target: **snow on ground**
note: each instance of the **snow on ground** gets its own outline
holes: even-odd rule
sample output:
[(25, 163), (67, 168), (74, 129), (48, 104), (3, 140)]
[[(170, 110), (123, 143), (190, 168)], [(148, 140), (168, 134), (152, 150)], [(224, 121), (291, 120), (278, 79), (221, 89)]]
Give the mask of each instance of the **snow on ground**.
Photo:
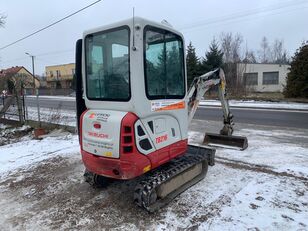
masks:
[(3, 124), (0, 123), (0, 129), (5, 129), (10, 126)]
[(29, 133), (32, 129), (30, 126), (24, 125), (22, 127), (14, 128), (16, 127), (11, 127), (7, 125), (0, 124), (0, 146), (7, 144), (14, 143), (17, 141), (15, 140), (23, 140), (27, 139), (27, 136), (24, 136)]
[[(64, 101), (75, 101), (75, 97), (69, 96), (48, 96), (40, 95), (39, 98), (42, 99), (52, 99)], [(33, 98), (31, 99), (35, 98), (35, 99), (38, 97), (34, 96), (26, 96), (26, 98)]]
[[(216, 165), (209, 168), (207, 177), (203, 180), (183, 193), (167, 206), (156, 213), (150, 215), (133, 204), (133, 190), (138, 180), (115, 182), (105, 189), (94, 189), (82, 180), (83, 166), (80, 159), (77, 135), (53, 137), (48, 137), (41, 140), (24, 140), (18, 141), (14, 144), (0, 146), (0, 230), (48, 230), (52, 229), (61, 230), (100, 230), (104, 229), (129, 230), (273, 230), (308, 230), (308, 174), (307, 170), (308, 148), (308, 133), (304, 130), (276, 130), (269, 127), (254, 127), (254, 129), (246, 128), (237, 129), (237, 135), (247, 135), (249, 140), (249, 148), (244, 151), (225, 149), (217, 149)], [(193, 143), (199, 143), (203, 140), (201, 129), (194, 129), (189, 132), (189, 140)]]
[[(229, 105), (232, 107), (240, 107), (257, 108), (276, 109), (284, 109), (303, 110), (308, 110), (308, 103), (304, 103), (286, 102), (276, 102), (262, 101), (246, 100), (248, 101), (240, 100), (229, 100)], [(221, 106), (221, 105), (220, 101), (216, 100), (204, 100), (200, 102), (200, 106)]]
[(44, 139), (40, 140), (28, 139), (12, 144), (0, 146), (0, 175), (6, 172), (12, 171), (18, 168), (34, 164), (36, 164), (41, 161), (58, 155), (64, 156), (71, 153), (72, 151), (77, 152), (79, 151), (78, 137), (70, 135), (68, 136), (52, 137), (48, 137)]
[[(221, 148), (217, 148), (216, 156), (226, 160), (241, 161), (251, 164), (258, 165), (275, 169), (278, 172), (285, 172), (308, 178), (308, 134), (307, 130), (295, 131), (290, 131), (278, 129), (279, 130), (268, 130), (246, 129), (242, 129), (235, 134), (248, 137), (248, 148), (244, 151)], [(203, 133), (194, 131), (189, 131), (189, 141), (192, 143), (201, 143), (203, 139), (204, 135)], [(302, 143), (291, 141), (295, 139), (301, 139)]]

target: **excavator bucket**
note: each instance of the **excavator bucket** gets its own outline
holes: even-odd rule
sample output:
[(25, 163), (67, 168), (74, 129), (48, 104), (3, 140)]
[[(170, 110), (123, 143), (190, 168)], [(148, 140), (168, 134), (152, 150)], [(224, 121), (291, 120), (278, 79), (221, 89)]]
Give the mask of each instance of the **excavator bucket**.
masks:
[(248, 147), (248, 141), (246, 137), (239, 136), (235, 136), (231, 135), (230, 136), (217, 134), (213, 133), (206, 133), (204, 139), (203, 143), (204, 145), (220, 147), (233, 148), (244, 150)]

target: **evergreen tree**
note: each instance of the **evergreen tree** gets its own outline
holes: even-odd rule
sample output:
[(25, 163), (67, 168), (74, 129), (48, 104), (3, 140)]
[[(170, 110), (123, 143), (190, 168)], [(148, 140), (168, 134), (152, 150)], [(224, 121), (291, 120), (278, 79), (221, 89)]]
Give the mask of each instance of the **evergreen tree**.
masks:
[(209, 47), (209, 51), (207, 51), (205, 55), (205, 59), (203, 59), (201, 66), (202, 73), (205, 73), (213, 70), (222, 66), (223, 62), (223, 53), (219, 48), (218, 42), (214, 38), (211, 43)]
[(184, 85), (178, 84), (182, 82), (182, 56), (179, 51), (177, 44), (173, 44), (172, 46), (167, 49), (166, 71), (168, 76), (167, 83), (168, 88), (167, 90), (167, 94), (170, 95), (177, 95), (182, 94), (182, 93), (184, 89)]
[(288, 73), (287, 80), (287, 84), (284, 90), (284, 95), (287, 97), (301, 97), (308, 98), (308, 41), (304, 42), (303, 42), (302, 46), (296, 51), (294, 57), (292, 57), (290, 72)]
[(187, 66), (187, 82), (188, 88), (189, 88), (194, 78), (198, 76), (199, 74), (199, 59), (196, 54), (195, 49), (192, 44), (191, 42), (190, 42), (187, 48), (186, 64)]

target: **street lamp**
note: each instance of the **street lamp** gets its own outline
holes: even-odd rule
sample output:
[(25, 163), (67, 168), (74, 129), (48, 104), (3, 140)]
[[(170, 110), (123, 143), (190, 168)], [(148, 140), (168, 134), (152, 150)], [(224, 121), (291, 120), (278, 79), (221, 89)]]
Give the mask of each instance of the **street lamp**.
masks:
[(35, 93), (35, 79), (34, 64), (34, 60), (35, 56), (30, 54), (27, 52), (25, 52), (25, 54), (31, 57), (32, 61), (32, 66), (33, 82), (33, 94), (34, 96), (36, 92), (37, 109), (38, 115), (39, 126), (41, 127), (40, 112), (39, 97), (39, 92), (37, 88)]
[(27, 52), (25, 52), (25, 54), (31, 57), (32, 61), (32, 67), (33, 81), (33, 92), (34, 94), (35, 84), (35, 77), (34, 64), (34, 60), (35, 56), (30, 54)]

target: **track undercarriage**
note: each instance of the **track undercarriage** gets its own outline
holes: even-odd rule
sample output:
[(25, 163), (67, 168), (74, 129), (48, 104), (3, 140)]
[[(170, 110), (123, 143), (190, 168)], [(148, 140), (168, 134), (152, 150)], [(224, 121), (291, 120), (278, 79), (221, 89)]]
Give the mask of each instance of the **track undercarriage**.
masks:
[[(149, 212), (154, 212), (164, 206), (181, 193), (204, 178), (208, 169), (208, 165), (213, 166), (214, 164), (215, 149), (206, 148), (202, 147), (189, 145), (188, 148), (187, 153), (182, 156), (175, 159), (148, 173), (141, 177), (141, 179), (135, 188), (134, 195), (134, 200), (137, 205), (145, 209)], [(105, 186), (108, 182), (108, 178), (103, 177), (86, 171), (85, 176), (86, 181), (93, 186)]]
[(135, 202), (140, 206), (150, 212), (154, 212), (164, 206), (181, 193), (204, 178), (208, 169), (208, 165), (213, 166), (214, 164), (214, 160), (215, 150), (196, 146), (189, 145), (187, 153), (181, 157), (177, 158), (144, 176), (144, 179), (136, 186), (134, 196)]

